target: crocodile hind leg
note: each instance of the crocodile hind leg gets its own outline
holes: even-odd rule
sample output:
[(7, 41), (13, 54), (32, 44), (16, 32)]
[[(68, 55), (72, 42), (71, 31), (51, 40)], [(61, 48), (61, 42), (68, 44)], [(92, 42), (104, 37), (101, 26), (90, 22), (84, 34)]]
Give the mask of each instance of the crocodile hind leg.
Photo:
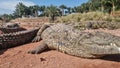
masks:
[(40, 53), (49, 47), (43, 42), (41, 44), (34, 49), (33, 50), (29, 50), (28, 53), (32, 54), (36, 54)]

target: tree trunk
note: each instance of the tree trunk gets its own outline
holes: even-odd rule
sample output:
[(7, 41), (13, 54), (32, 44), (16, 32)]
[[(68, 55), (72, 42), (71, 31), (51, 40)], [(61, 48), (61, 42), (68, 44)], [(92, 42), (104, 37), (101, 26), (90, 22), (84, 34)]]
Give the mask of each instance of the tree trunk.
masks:
[(64, 9), (62, 9), (62, 17), (64, 14)]
[(53, 23), (55, 19), (55, 15), (49, 15), (49, 22), (52, 23)]
[(104, 12), (104, 6), (102, 4), (101, 9), (101, 11)]
[(35, 17), (38, 17), (38, 13), (39, 12), (35, 11)]
[(113, 2), (112, 7), (112, 11), (114, 14), (115, 10), (115, 6)]

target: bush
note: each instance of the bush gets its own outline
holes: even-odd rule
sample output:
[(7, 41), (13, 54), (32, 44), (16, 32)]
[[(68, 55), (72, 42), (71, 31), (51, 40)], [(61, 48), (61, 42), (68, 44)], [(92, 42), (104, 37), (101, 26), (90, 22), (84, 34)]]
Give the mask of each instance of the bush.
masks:
[(103, 28), (112, 29), (116, 29), (120, 28), (120, 22), (115, 22), (103, 21), (88, 21), (85, 23), (83, 23), (87, 25), (85, 25), (86, 29), (90, 22), (92, 25), (90, 28), (94, 29)]
[(87, 13), (74, 13), (60, 18), (55, 21), (58, 22), (63, 22), (61, 23), (70, 22), (77, 22), (86, 21), (93, 20), (97, 21), (101, 20), (108, 21), (112, 21), (113, 17), (110, 15), (106, 13), (98, 12), (89, 12)]
[(107, 13), (99, 12), (89, 12), (87, 13), (75, 13), (62, 17), (59, 18), (54, 22), (59, 23), (57, 22), (66, 23), (77, 23), (79, 24), (75, 27), (79, 28), (84, 27), (82, 28), (87, 28), (88, 27), (88, 23), (91, 22), (92, 23), (92, 27), (91, 28), (95, 29), (102, 28), (115, 29), (120, 28), (120, 18), (116, 18)]

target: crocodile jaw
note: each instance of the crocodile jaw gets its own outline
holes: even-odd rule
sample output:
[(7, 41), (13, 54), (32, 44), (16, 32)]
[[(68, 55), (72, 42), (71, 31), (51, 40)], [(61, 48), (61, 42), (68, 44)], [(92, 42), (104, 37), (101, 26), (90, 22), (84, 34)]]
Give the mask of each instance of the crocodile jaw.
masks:
[(120, 47), (117, 47), (117, 45), (112, 43), (111, 42), (111, 46), (114, 46), (118, 48), (117, 51), (118, 49), (119, 55), (120, 53)]

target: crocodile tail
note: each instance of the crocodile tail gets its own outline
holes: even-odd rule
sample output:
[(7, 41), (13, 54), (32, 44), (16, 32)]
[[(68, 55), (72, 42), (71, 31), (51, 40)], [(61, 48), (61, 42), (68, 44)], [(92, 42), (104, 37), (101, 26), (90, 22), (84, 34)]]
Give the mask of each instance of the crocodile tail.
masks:
[(32, 40), (36, 35), (39, 29), (37, 28), (35, 29), (34, 29), (22, 31), (11, 33), (5, 34), (1, 34), (0, 37), (0, 49), (4, 49), (16, 46), (26, 43), (33, 41)]

